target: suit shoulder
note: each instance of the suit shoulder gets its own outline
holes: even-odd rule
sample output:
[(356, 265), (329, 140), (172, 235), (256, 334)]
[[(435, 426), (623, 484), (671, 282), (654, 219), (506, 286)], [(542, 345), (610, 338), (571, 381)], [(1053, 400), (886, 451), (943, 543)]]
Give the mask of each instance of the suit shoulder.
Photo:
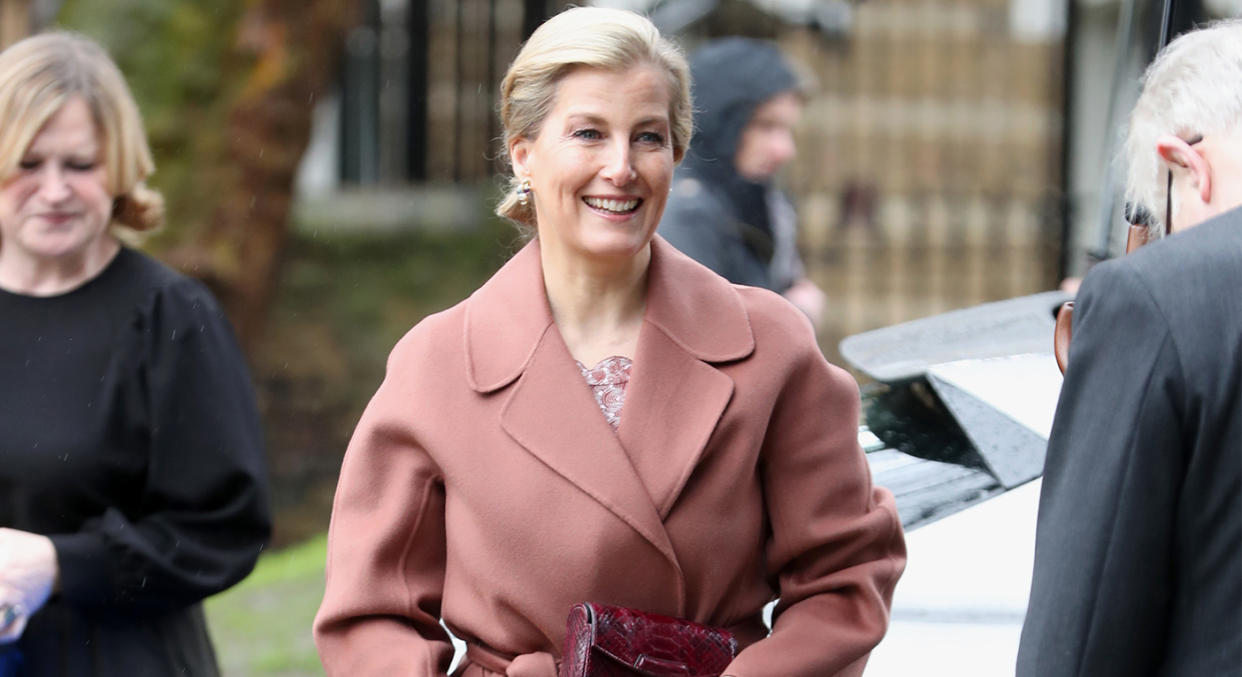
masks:
[(1204, 317), (1212, 317), (1214, 322), (1242, 327), (1242, 296), (1236, 292), (1242, 285), (1242, 208), (1143, 248), (1133, 254), (1102, 264), (1089, 277), (1098, 277), (1097, 283), (1111, 282), (1112, 293), (1124, 296), (1144, 293), (1174, 327), (1188, 323), (1196, 324)]
[(1150, 282), (1157, 291), (1182, 285), (1192, 282), (1218, 284), (1235, 283), (1242, 281), (1242, 266), (1237, 265), (1242, 258), (1242, 207), (1227, 214), (1155, 243), (1119, 260), (1118, 265), (1134, 271), (1136, 275)]

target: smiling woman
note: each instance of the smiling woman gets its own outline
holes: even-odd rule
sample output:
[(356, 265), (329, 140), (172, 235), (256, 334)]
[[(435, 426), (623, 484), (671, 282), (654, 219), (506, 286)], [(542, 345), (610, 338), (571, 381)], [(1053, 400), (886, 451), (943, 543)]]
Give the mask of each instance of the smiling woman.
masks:
[[(358, 424), (344, 461), (330, 525), (325, 596), (315, 623), (316, 642), (329, 675), (447, 675), (454, 651), (440, 621), (468, 645), (458, 676), (554, 677), (564, 653), (569, 611), (583, 601), (613, 605), (730, 629), (741, 649), (723, 673), (737, 677), (857, 675), (885, 627), (892, 590), (905, 562), (903, 540), (891, 494), (873, 487), (857, 437), (859, 390), (849, 375), (824, 361), (805, 316), (771, 291), (731, 285), (656, 236), (675, 166), (686, 153), (691, 126), (688, 66), (681, 54), (642, 16), (617, 10), (578, 7), (558, 15), (537, 29), (513, 62), (502, 84), (501, 118), (515, 178), (498, 212), (535, 233), (531, 242), (467, 300), (416, 325), (391, 353), (387, 377)], [(763, 622), (763, 607), (779, 595), (772, 632)], [(677, 674), (691, 674), (664, 655), (647, 657)]]
[(555, 102), (536, 137), (511, 139), (510, 152), (517, 177), (530, 185), (549, 300), (571, 353), (581, 362), (591, 365), (614, 354), (632, 356), (641, 322), (642, 294), (632, 283), (640, 278), (650, 259), (648, 248), (666, 202), (674, 165), (669, 119), (670, 99), (666, 76), (654, 65), (641, 64), (620, 71), (580, 68), (566, 74), (557, 85)]
[(620, 257), (631, 260), (648, 244), (661, 216), (674, 168), (669, 118), (670, 95), (666, 77), (657, 66), (642, 64), (618, 72), (584, 67), (565, 75), (558, 84), (554, 105), (534, 139), (522, 137), (511, 140), (510, 151), (517, 178), (530, 183), (545, 264), (567, 265), (566, 260)]

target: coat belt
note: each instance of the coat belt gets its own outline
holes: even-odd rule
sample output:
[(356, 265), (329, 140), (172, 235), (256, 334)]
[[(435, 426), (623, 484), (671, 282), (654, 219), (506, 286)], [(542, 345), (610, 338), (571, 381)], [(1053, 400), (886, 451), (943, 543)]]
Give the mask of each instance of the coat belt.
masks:
[(475, 664), (490, 672), (507, 677), (557, 677), (558, 665), (552, 654), (543, 651), (516, 655), (504, 653), (480, 644), (468, 643), (465, 658), (467, 662)]

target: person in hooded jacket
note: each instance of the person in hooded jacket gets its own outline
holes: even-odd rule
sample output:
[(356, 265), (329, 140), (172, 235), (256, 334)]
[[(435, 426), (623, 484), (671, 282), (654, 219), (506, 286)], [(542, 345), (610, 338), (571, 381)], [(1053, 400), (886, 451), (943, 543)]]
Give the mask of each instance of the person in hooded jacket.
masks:
[(686, 158), (678, 170), (659, 233), (678, 249), (734, 283), (770, 289), (785, 296), (818, 326), (823, 318), (825, 294), (807, 278), (796, 245), (796, 214), (790, 201), (774, 182), (774, 177), (796, 154), (793, 131), (800, 118), (805, 99), (801, 81), (779, 49), (764, 41), (736, 37), (712, 41), (697, 50), (690, 59), (697, 124)]

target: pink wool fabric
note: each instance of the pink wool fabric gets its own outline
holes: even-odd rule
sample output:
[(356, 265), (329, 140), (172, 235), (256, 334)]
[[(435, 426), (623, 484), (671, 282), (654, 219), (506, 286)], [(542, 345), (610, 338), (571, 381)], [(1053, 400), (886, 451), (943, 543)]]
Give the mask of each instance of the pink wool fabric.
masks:
[[(544, 290), (537, 238), (465, 302), (421, 321), (392, 351), (385, 380), (363, 414), (345, 456), (330, 526), (325, 594), (313, 631), (329, 676), (408, 675), (445, 676), (455, 651), (440, 619), (471, 649), (456, 676), (554, 677), (570, 608), (578, 602), (595, 601), (736, 629), (743, 649), (725, 673), (739, 677), (858, 675), (886, 628), (891, 594), (905, 562), (904, 543), (892, 495), (873, 485), (857, 436), (860, 393), (851, 375), (825, 362), (807, 319), (781, 297), (766, 290), (732, 285), (656, 237), (652, 243), (646, 310), (626, 391), (625, 410), (614, 435), (557, 329)], [(770, 635), (761, 620), (765, 603), (780, 596)]]

